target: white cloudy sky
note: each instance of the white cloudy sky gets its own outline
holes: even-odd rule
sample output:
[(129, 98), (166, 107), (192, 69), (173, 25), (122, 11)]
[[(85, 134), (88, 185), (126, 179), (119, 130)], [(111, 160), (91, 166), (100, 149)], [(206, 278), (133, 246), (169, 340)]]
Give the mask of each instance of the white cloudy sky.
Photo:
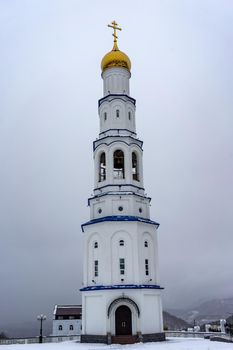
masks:
[(102, 97), (100, 62), (104, 54), (112, 48), (112, 35), (106, 25), (115, 18), (123, 29), (119, 36), (119, 47), (128, 54), (132, 62), (131, 96), (137, 99), (137, 134), (144, 142), (144, 171), (146, 193), (152, 197), (151, 218), (160, 222), (159, 245), (161, 284), (165, 287), (164, 306), (174, 308), (193, 304), (203, 299), (232, 296), (233, 286), (233, 224), (233, 68), (233, 2), (229, 0), (157, 0), (135, 1), (25, 0), (0, 0), (0, 214), (0, 284), (0, 323), (32, 318), (42, 312), (51, 312), (55, 303), (80, 303), (79, 289), (82, 277), (82, 237), (80, 225), (89, 219), (87, 200), (93, 189), (92, 141), (98, 136), (97, 100)]

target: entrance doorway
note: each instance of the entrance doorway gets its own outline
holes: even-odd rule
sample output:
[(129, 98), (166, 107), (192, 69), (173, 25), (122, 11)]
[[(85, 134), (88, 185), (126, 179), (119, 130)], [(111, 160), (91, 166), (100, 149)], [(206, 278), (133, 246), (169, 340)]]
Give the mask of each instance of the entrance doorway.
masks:
[(117, 308), (115, 312), (115, 334), (118, 335), (132, 335), (132, 314), (130, 308), (125, 305), (122, 305)]

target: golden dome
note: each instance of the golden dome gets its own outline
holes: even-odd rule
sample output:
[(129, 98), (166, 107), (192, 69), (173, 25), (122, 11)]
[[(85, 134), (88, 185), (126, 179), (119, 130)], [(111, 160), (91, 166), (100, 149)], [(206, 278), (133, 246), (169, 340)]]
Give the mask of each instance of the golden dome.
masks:
[(108, 68), (119, 67), (128, 69), (130, 72), (131, 66), (131, 62), (128, 56), (123, 52), (119, 50), (117, 45), (114, 41), (114, 45), (112, 51), (108, 52), (103, 58), (101, 62), (101, 66), (102, 72), (106, 69)]

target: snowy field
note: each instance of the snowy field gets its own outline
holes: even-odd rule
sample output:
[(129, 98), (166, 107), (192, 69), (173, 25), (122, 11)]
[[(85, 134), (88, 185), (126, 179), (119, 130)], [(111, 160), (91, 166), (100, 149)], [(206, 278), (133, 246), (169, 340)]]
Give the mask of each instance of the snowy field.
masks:
[(109, 350), (233, 350), (233, 344), (231, 343), (214, 342), (207, 340), (195, 338), (167, 338), (169, 339), (165, 342), (150, 343), (142, 344), (142, 343), (130, 345), (118, 345), (116, 344), (108, 346), (103, 344), (81, 344), (74, 341), (59, 343), (40, 344), (24, 345), (0, 345), (0, 350), (56, 350)]

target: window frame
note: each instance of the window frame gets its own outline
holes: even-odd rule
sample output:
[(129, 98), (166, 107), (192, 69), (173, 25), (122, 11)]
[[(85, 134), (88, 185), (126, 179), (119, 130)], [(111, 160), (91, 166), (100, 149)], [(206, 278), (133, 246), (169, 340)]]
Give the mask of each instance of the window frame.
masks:
[(99, 178), (99, 182), (102, 182), (106, 180), (106, 155), (105, 151), (102, 151), (99, 156), (98, 172)]
[(145, 260), (145, 275), (148, 276), (149, 276), (149, 260), (147, 257)]
[(94, 277), (98, 277), (99, 275), (99, 261), (98, 260), (94, 260)]
[(118, 180), (125, 179), (125, 155), (123, 150), (121, 149), (116, 149), (113, 153), (113, 175), (114, 179), (120, 179)]
[(120, 275), (125, 275), (125, 258), (119, 258), (119, 265)]
[(132, 179), (139, 182), (140, 181), (139, 172), (138, 155), (134, 150), (131, 155), (132, 175)]

